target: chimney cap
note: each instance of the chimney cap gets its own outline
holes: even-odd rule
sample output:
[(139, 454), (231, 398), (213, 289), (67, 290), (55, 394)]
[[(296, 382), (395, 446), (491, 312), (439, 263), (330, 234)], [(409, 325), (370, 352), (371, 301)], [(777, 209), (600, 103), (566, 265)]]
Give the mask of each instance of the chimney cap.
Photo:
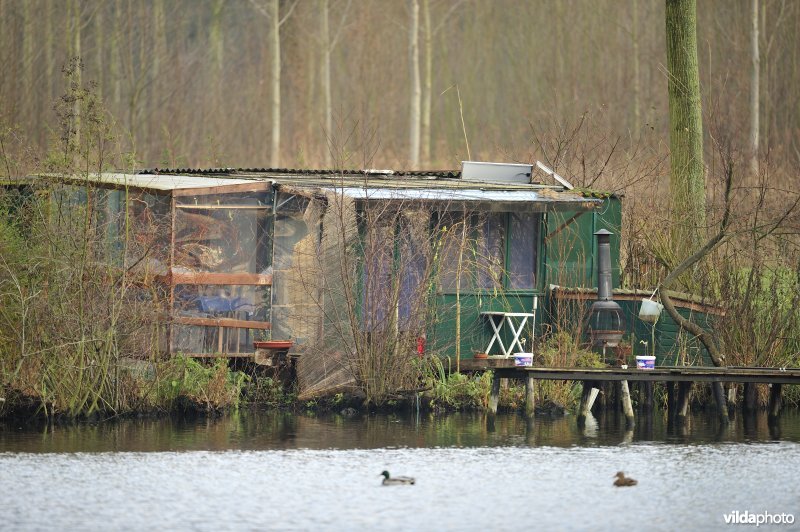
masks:
[(612, 235), (615, 234), (605, 229), (601, 229), (592, 234), (597, 235)]

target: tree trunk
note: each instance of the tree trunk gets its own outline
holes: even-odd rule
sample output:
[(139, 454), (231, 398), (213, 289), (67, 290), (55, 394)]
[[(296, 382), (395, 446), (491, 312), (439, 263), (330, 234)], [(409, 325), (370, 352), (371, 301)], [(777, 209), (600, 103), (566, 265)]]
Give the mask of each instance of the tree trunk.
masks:
[(639, 4), (638, 0), (633, 0), (632, 11), (632, 28), (631, 32), (633, 52), (633, 106), (634, 120), (633, 131), (636, 138), (638, 139), (641, 126), (641, 108), (640, 69), (639, 44), (639, 34), (638, 30), (639, 20)]
[(105, 50), (104, 45), (104, 33), (105, 23), (103, 15), (103, 10), (105, 6), (101, 5), (95, 11), (93, 24), (95, 45), (94, 66), (94, 78), (97, 82), (97, 95), (102, 99), (104, 95), (104, 85), (103, 80), (105, 71), (104, 66), (104, 59), (103, 55)]
[(20, 4), (22, 11), (22, 72), (23, 76), (22, 83), (21, 105), (22, 111), (21, 122), (33, 126), (35, 120), (32, 116), (35, 104), (33, 95), (36, 94), (33, 85), (33, 29), (32, 6), (30, 2), (24, 1)]
[(423, 12), (424, 52), (424, 79), (422, 97), (421, 140), (421, 159), (424, 164), (430, 164), (431, 156), (431, 126), (432, 74), (432, 65), (433, 47), (429, 0), (423, 0), (422, 6)]
[[(320, 0), (322, 43), (322, 86), (325, 109), (324, 111), (325, 137), (327, 139), (331, 138), (332, 133), (332, 107), (330, 67), (332, 42), (330, 40), (329, 17), (329, 5), (328, 0)], [(331, 168), (333, 161), (331, 148), (326, 139), (325, 156), (326, 167)]]
[(121, 59), (119, 43), (122, 38), (122, 9), (121, 0), (116, 0), (114, 4), (114, 12), (113, 33), (110, 43), (110, 56), (109, 67), (111, 79), (113, 86), (113, 94), (112, 98), (114, 113), (121, 113), (122, 94), (121, 89), (121, 70), (120, 65)]
[(224, 58), (224, 41), (222, 27), (222, 13), (224, 6), (224, 0), (215, 0), (212, 9), (212, 15), (211, 26), (209, 31), (209, 35), (215, 75), (220, 75), (222, 70)]
[(270, 166), (273, 168), (278, 168), (280, 164), (281, 122), (281, 62), (280, 37), (279, 0), (271, 0), (269, 4), (271, 31), (271, 62), (271, 79), (272, 83), (271, 104), (271, 137)]
[(678, 261), (687, 256), (700, 244), (700, 230), (705, 224), (705, 181), (703, 159), (702, 123), (696, 33), (696, 0), (666, 0), (667, 65), (670, 121), (670, 142), (671, 158), (670, 189), (672, 224), (671, 237)]
[(410, 112), (409, 163), (411, 168), (415, 169), (419, 167), (420, 147), (421, 98), (421, 89), (419, 59), (419, 45), (418, 41), (419, 27), (419, 7), (418, 0), (409, 0), (411, 15), (411, 22), (409, 32), (410, 74)]
[(759, 124), (759, 112), (760, 59), (759, 50), (759, 5), (758, 0), (751, 0), (752, 4), (751, 49), (751, 60), (752, 64), (751, 73), (750, 110), (750, 168), (753, 179), (757, 180), (759, 172), (759, 143), (760, 139)]
[[(81, 3), (77, 0), (72, 0), (68, 7), (68, 13), (70, 13), (71, 30), (69, 42), (70, 58), (80, 58), (81, 54)], [(81, 116), (80, 118), (80, 100), (76, 99), (73, 105), (74, 123), (74, 140), (76, 145), (80, 145)], [(75, 73), (73, 78), (78, 87), (82, 87), (82, 69), (80, 65), (76, 65)]]

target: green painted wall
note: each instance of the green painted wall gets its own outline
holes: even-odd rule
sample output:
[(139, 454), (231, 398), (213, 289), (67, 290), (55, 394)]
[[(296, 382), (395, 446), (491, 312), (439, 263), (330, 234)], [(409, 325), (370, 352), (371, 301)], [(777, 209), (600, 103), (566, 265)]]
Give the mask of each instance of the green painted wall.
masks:
[[(655, 344), (656, 364), (665, 366), (685, 364), (690, 365), (713, 365), (707, 352), (700, 342), (685, 331), (681, 331), (678, 325), (663, 311), (655, 326), (638, 318), (640, 300), (617, 300), (624, 312), (626, 323), (624, 340), (632, 345), (634, 355), (652, 354), (653, 332), (655, 333)], [(552, 322), (560, 320), (565, 323), (578, 323), (587, 312), (594, 300), (558, 302), (552, 295), (548, 295), (546, 302), (545, 320)], [(704, 313), (694, 312), (686, 308), (677, 308), (680, 314), (705, 328), (713, 327), (713, 316)], [(610, 362), (615, 359), (615, 355), (607, 350), (607, 358)], [(649, 342), (646, 347), (641, 341)]]
[(552, 284), (568, 287), (596, 287), (596, 274), (595, 270), (596, 242), (595, 232), (603, 228), (612, 233), (611, 244), (612, 281), (615, 287), (619, 286), (619, 272), (620, 236), (622, 224), (622, 216), (621, 201), (617, 196), (608, 197), (600, 209), (586, 212), (567, 211), (548, 213), (546, 222), (545, 255), (545, 286)]
[[(530, 340), (532, 332), (538, 339), (543, 328), (549, 326), (551, 315), (547, 310), (545, 295), (549, 284), (577, 287), (596, 287), (595, 257), (596, 239), (593, 233), (600, 229), (606, 229), (614, 233), (611, 242), (614, 286), (619, 284), (619, 236), (622, 223), (620, 198), (609, 196), (599, 210), (586, 212), (567, 211), (546, 213), (545, 222), (539, 256), (539, 276), (536, 290), (507, 292), (496, 294), (485, 292), (470, 292), (461, 294), (461, 334), (460, 343), (462, 359), (469, 359), (479, 352), (484, 352), (493, 334), (491, 327), (480, 315), (480, 311), (493, 310), (512, 312), (531, 312), (534, 296), (538, 296), (538, 310), (536, 314), (536, 332), (532, 331), (530, 323), (522, 337), (529, 338), (526, 349), (530, 349)], [(438, 318), (428, 329), (428, 349), (451, 357), (455, 357), (456, 327), (456, 294), (444, 293), (437, 297), (435, 314)], [(500, 354), (496, 343), (489, 354)], [(509, 333), (504, 335), (504, 342), (508, 345), (511, 339)]]
[[(497, 296), (486, 293), (461, 294), (461, 359), (472, 359), (475, 353), (484, 352), (493, 334), (490, 324), (480, 315), (480, 311), (532, 312), (534, 294), (508, 293)], [(429, 349), (454, 358), (456, 351), (455, 347), (457, 315), (455, 294), (442, 294), (437, 297), (436, 310), (437, 321), (428, 329), (428, 343)], [(527, 338), (526, 350), (530, 349), (531, 328), (532, 322), (528, 319), (528, 325), (520, 338)], [(510, 345), (511, 338), (508, 329), (503, 326), (503, 340), (506, 346)], [(489, 354), (495, 355), (501, 354), (499, 347), (496, 342)], [(542, 314), (541, 309), (537, 312), (536, 329), (540, 326), (539, 319)]]

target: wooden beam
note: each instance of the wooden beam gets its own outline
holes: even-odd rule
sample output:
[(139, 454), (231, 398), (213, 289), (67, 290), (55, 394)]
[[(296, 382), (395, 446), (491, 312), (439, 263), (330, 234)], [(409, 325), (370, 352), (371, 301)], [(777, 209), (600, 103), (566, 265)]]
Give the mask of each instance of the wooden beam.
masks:
[(221, 204), (223, 205), (207, 204), (186, 204), (184, 205), (177, 205), (177, 208), (181, 209), (196, 210), (268, 210), (272, 207), (268, 205), (237, 205), (233, 204), (229, 205)]
[(200, 317), (178, 316), (173, 319), (173, 323), (177, 324), (186, 325), (235, 328), (242, 329), (254, 329), (267, 330), (271, 329), (271, 322), (241, 320), (228, 318), (214, 318)]
[(181, 353), (181, 355), (190, 358), (253, 358), (256, 354), (252, 352), (248, 353), (236, 353), (216, 352), (214, 353)]
[(547, 235), (545, 236), (544, 240), (544, 244), (547, 245), (549, 241), (573, 222), (579, 217), (585, 213), (590, 211), (580, 211), (569, 218), (559, 226)]
[(171, 274), (160, 277), (166, 282), (172, 282), (173, 285), (183, 284), (188, 285), (241, 285), (264, 286), (272, 286), (273, 276), (269, 274), (235, 273), (193, 272), (178, 272), (173, 270)]
[(715, 367), (698, 367), (661, 367), (651, 370), (612, 368), (559, 368), (527, 367), (498, 367), (493, 370), (504, 378), (523, 379), (530, 373), (540, 380), (621, 381), (625, 380), (632, 381), (718, 382), (748, 382), (767, 383), (800, 384), (800, 369), (789, 369), (782, 371), (778, 369)]
[(194, 188), (176, 189), (171, 192), (174, 197), (197, 196), (242, 192), (264, 192), (269, 190), (271, 186), (271, 181), (253, 181), (252, 183), (248, 183), (229, 185), (223, 185), (212, 187), (204, 187)]

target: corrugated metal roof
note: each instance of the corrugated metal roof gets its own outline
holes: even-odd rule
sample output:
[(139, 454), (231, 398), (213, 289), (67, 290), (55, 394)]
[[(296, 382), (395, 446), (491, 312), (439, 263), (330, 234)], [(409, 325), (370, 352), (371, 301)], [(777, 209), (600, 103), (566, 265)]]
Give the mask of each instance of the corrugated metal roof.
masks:
[[(88, 182), (106, 184), (118, 187), (128, 187), (164, 191), (168, 191), (184, 189), (198, 189), (252, 183), (253, 179), (199, 176), (194, 175), (127, 174), (121, 173), (104, 173), (100, 174), (89, 174)], [(74, 178), (74, 181), (87, 181), (87, 177)]]
[(344, 187), (325, 189), (331, 192), (337, 192), (356, 199), (369, 200), (407, 200), (449, 202), (501, 202), (505, 203), (580, 202), (601, 203), (603, 200), (588, 199), (576, 194), (556, 193), (552, 191), (518, 190), (451, 189), (393, 189), (360, 187), (362, 188)]
[(562, 207), (567, 208), (588, 209), (600, 204), (603, 197), (590, 195), (583, 191), (566, 191), (562, 186), (531, 183), (482, 182), (461, 179), (458, 171), (432, 171), (348, 170), (344, 171), (253, 168), (217, 168), (213, 169), (156, 169), (136, 174), (108, 173), (91, 175), (89, 181), (120, 187), (125, 186), (169, 192), (184, 189), (198, 189), (254, 183), (272, 183), (278, 188), (325, 192), (344, 191), (349, 196), (357, 199), (484, 203), (502, 203), (517, 209), (530, 204), (544, 205), (548, 209)]

